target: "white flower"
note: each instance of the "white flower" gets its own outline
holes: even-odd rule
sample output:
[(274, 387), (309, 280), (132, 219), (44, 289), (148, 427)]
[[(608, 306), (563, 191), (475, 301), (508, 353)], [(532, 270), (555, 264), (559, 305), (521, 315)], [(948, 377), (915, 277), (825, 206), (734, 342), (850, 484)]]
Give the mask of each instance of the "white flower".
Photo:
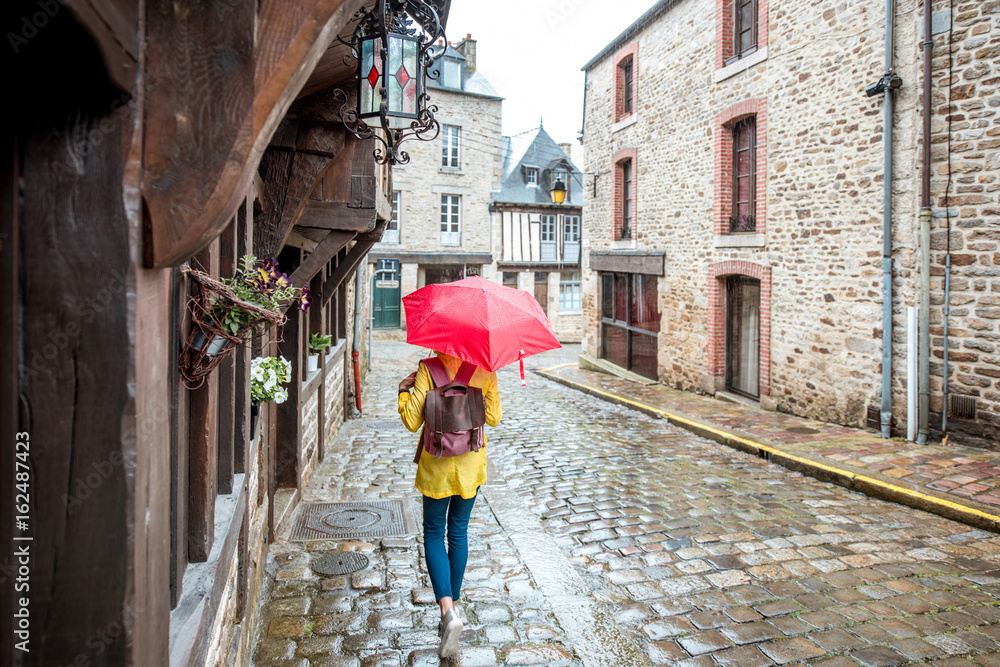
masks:
[(275, 395), (275, 402), (279, 404), (285, 402), (288, 396), (287, 390), (283, 388), (279, 388)]

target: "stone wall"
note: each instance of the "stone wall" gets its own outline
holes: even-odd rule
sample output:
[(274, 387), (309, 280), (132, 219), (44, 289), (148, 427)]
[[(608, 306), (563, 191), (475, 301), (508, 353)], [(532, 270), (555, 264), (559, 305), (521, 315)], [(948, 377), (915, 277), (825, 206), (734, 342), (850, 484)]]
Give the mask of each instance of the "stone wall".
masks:
[[(393, 172), (393, 188), (400, 193), (400, 207), (399, 244), (380, 243), (373, 248), (372, 257), (385, 253), (406, 252), (435, 253), (490, 253), (493, 245), (489, 207), (492, 191), (499, 188), (501, 171), (500, 148), (501, 114), (501, 99), (434, 88), (431, 92), (433, 101), (440, 108), (436, 116), (441, 125), (460, 125), (460, 169), (446, 168), (441, 165), (442, 137), (429, 142), (411, 141), (403, 146), (410, 156), (409, 164), (395, 166)], [(446, 195), (461, 195), (461, 245), (442, 245), (440, 229), (441, 217), (441, 196)], [(413, 281), (415, 271), (404, 262), (403, 296), (420, 286)], [(477, 264), (476, 268), (485, 276), (495, 274), (495, 269)]]
[[(805, 11), (793, 0), (770, 0), (768, 42), (758, 53), (721, 71), (715, 68), (715, 1), (682, 0), (638, 33), (638, 111), (635, 121), (613, 125), (613, 51), (591, 67), (587, 77), (585, 131), (586, 173), (598, 172), (596, 197), (587, 187), (583, 224), (592, 249), (665, 250), (665, 274), (660, 280), (659, 378), (681, 389), (714, 393), (724, 387), (724, 378), (710, 375), (707, 355), (713, 269), (725, 262), (746, 262), (771, 271), (770, 322), (770, 394), (761, 395), (762, 406), (844, 424), (863, 425), (867, 406), (879, 404), (881, 378), (883, 106), (882, 96), (868, 98), (862, 91), (883, 74), (883, 3), (870, 0), (821, 0)], [(996, 156), (989, 151), (999, 132), (995, 121), (997, 2), (956, 2), (956, 40), (963, 35), (955, 61), (958, 114), (953, 120), (953, 266), (952, 348), (966, 355), (952, 368), (957, 387), (979, 393), (988, 413), (999, 410), (994, 349), (998, 317)], [(894, 298), (893, 411), (901, 429), (906, 417), (906, 306), (917, 304), (919, 279), (916, 264), (919, 201), (920, 79), (920, 11), (913, 11), (896, 26), (896, 65), (905, 85), (896, 94), (893, 223)], [(717, 141), (719, 114), (738, 103), (762, 99), (767, 115), (763, 149), (765, 233), (749, 239), (720, 235), (713, 230), (713, 211), (719, 190)], [(612, 216), (613, 155), (635, 147), (637, 239), (613, 241)], [(599, 284), (584, 250), (584, 352), (599, 353)], [(941, 192), (945, 95), (936, 90), (936, 189)], [(935, 212), (935, 264), (939, 264), (943, 239), (943, 208)], [(940, 306), (932, 310), (940, 353)], [(935, 278), (934, 293), (940, 305), (941, 280)], [(947, 34), (934, 38), (939, 50)], [(940, 379), (931, 393), (940, 398)]]
[[(976, 397), (979, 423), (952, 419), (949, 425), (995, 444), (1000, 438), (1000, 198), (1000, 1), (955, 2), (954, 30), (950, 25), (947, 1), (938, 0), (934, 6), (933, 42), (932, 201), (931, 283), (932, 289), (931, 327), (932, 341), (931, 411), (939, 414), (942, 408), (944, 339), (943, 332), (944, 276), (950, 226), (949, 393)], [(931, 425), (941, 425), (937, 414)], [(951, 167), (949, 171), (949, 118)]]

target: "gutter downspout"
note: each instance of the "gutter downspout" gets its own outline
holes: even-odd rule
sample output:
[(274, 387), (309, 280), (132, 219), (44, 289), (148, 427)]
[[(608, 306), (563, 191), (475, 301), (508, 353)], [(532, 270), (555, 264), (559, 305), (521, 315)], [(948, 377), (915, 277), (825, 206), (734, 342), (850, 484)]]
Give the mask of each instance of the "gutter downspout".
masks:
[(885, 0), (885, 57), (884, 122), (885, 141), (884, 146), (883, 240), (883, 333), (882, 378), (880, 417), (881, 434), (883, 438), (891, 438), (892, 396), (892, 257), (891, 253), (892, 179), (894, 97), (893, 87), (889, 83), (893, 70), (894, 0)]
[(923, 51), (923, 115), (921, 208), (919, 218), (920, 230), (920, 292), (919, 315), (919, 391), (917, 444), (927, 444), (929, 432), (929, 374), (930, 336), (929, 332), (930, 252), (930, 226), (932, 213), (930, 193), (931, 143), (931, 109), (932, 25), (931, 0), (924, 0), (923, 5), (924, 16), (923, 27), (924, 32)]
[(360, 370), (360, 337), (362, 304), (361, 299), (364, 284), (362, 274), (362, 268), (368, 265), (364, 262), (360, 262), (356, 271), (355, 304), (353, 336), (352, 357), (354, 377), (355, 399), (355, 403), (359, 413), (362, 413), (361, 385)]

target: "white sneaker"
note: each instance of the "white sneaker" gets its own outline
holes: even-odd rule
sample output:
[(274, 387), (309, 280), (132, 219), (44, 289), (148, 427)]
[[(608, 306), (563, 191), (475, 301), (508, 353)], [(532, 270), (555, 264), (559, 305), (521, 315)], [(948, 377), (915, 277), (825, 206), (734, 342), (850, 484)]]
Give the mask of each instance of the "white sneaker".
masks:
[(444, 658), (453, 656), (457, 650), (459, 641), (463, 628), (463, 623), (454, 610), (448, 610), (442, 620), (442, 629), (439, 650), (439, 657)]

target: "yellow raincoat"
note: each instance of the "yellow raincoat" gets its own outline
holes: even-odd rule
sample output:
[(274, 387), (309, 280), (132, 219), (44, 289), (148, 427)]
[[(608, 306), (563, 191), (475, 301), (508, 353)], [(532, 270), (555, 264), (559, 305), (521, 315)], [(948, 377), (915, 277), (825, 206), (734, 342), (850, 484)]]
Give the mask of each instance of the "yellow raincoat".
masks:
[[(422, 448), (415, 483), (416, 487), (423, 495), (436, 499), (458, 495), (465, 499), (472, 498), (479, 486), (486, 482), (486, 447), (455, 457), (444, 457), (437, 459)], [(434, 386), (428, 369), (422, 362), (418, 368), (412, 393), (401, 392), (398, 397), (398, 410), (404, 424), (409, 431), (416, 432), (423, 425), (423, 412), (426, 392)], [(482, 389), (485, 403), (486, 424), (492, 427), (497, 426), (502, 416), (496, 373), (477, 368), (469, 384)], [(442, 353), (436, 353), (448, 372), (449, 377), (453, 380), (462, 364), (461, 360)], [(420, 438), (423, 443), (423, 433), (421, 428)]]

